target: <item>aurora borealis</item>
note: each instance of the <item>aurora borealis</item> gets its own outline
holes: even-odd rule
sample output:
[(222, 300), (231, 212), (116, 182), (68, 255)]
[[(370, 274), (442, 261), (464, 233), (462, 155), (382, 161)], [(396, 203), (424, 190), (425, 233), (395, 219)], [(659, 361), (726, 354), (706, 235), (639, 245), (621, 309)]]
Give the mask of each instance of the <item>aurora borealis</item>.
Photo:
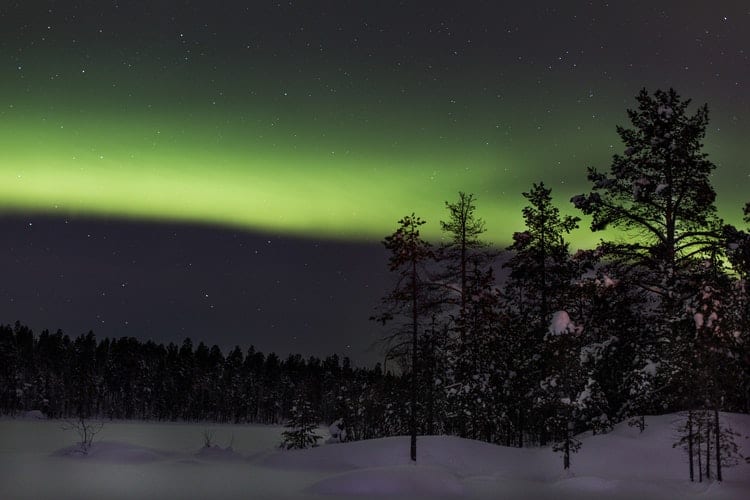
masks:
[[(731, 5), (702, 17), (698, 7), (651, 8), (654, 18), (636, 8), (582, 4), (559, 11), (543, 3), (523, 8), (480, 3), (462, 9), (430, 3), (386, 3), (376, 8), (333, 2), (325, 6), (231, 2), (219, 9), (203, 1), (167, 7), (118, 4), (96, 7), (91, 2), (67, 9), (51, 1), (49, 9), (19, 5), (4, 10), (0, 194), (4, 210), (190, 221), (316, 236), (377, 239), (390, 230), (394, 220), (413, 209), (432, 222), (442, 216), (442, 203), (460, 190), (477, 193), (494, 241), (505, 242), (520, 220), (521, 192), (534, 181), (545, 180), (563, 202), (584, 185), (586, 165), (605, 166), (618, 145), (614, 130), (639, 87), (669, 86), (712, 107), (712, 130), (706, 146), (717, 165), (716, 183), (727, 218), (736, 219), (749, 181), (741, 160), (742, 137), (750, 132), (743, 115), (749, 105), (744, 86), (748, 62), (744, 45), (749, 13)], [(647, 19), (634, 25), (632, 15)]]
[[(0, 12), (0, 209), (12, 222), (42, 215), (55, 219), (187, 223), (312, 240), (377, 244), (402, 215), (414, 211), (429, 222), (424, 230), (436, 239), (446, 200), (453, 200), (458, 190), (475, 193), (491, 241), (504, 246), (521, 224), (522, 191), (543, 179), (565, 212), (576, 213), (566, 200), (587, 188), (585, 167), (607, 168), (611, 155), (621, 149), (614, 126), (622, 124), (638, 90), (673, 87), (697, 104), (709, 103), (711, 121), (705, 149), (718, 167), (714, 179), (720, 212), (727, 221), (738, 223), (750, 186), (747, 152), (750, 61), (750, 9), (742, 2), (394, 2), (184, 2), (76, 1), (5, 2)], [(584, 227), (572, 236), (575, 245), (588, 246), (599, 239)], [(7, 315), (21, 313), (6, 303)]]

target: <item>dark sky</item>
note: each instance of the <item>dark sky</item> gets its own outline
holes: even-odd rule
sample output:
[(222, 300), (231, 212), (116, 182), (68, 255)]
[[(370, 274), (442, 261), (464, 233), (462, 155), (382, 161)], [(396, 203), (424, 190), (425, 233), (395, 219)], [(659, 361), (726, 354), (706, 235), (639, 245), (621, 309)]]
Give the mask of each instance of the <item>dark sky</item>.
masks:
[[(737, 223), (750, 186), (747, 152), (750, 61), (750, 5), (746, 2), (582, 2), (373, 2), (95, 1), (0, 3), (0, 265), (0, 322), (24, 321), (34, 328), (61, 328), (73, 335), (93, 329), (100, 337), (127, 335), (176, 342), (185, 336), (226, 347), (255, 344), (259, 349), (322, 355), (337, 351), (363, 363), (377, 356), (366, 350), (381, 331), (366, 320), (389, 284), (380, 242), (402, 215), (415, 211), (429, 221), (425, 233), (437, 239), (444, 204), (460, 190), (476, 193), (491, 241), (503, 246), (521, 225), (522, 190), (543, 179), (566, 212), (574, 212), (566, 200), (586, 188), (585, 167), (606, 168), (620, 145), (615, 132), (639, 89), (673, 88), (712, 110), (705, 148), (717, 166), (714, 182), (722, 217)], [(590, 245), (599, 238), (582, 229), (572, 237), (576, 245)]]
[(29, 216), (0, 218), (0, 232), (3, 236), (0, 257), (4, 270), (0, 288), (0, 304), (5, 324), (17, 319), (36, 328), (61, 328), (67, 333), (77, 335), (91, 329), (100, 336), (130, 336), (180, 344), (186, 336), (227, 349), (239, 344), (245, 348), (253, 343), (260, 351), (325, 356), (335, 352), (365, 363), (378, 358), (378, 351), (368, 349), (383, 331), (368, 319), (390, 281), (385, 265), (385, 252), (379, 245), (307, 239), (191, 225)]

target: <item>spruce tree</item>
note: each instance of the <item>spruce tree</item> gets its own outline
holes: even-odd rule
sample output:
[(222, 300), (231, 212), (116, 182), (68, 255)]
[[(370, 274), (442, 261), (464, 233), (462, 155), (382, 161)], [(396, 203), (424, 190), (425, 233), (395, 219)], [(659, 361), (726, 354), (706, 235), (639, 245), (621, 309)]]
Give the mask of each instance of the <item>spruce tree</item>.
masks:
[(317, 442), (320, 437), (316, 432), (319, 423), (311, 404), (303, 396), (297, 396), (291, 409), (291, 413), (286, 425), (287, 430), (282, 433), (282, 440), (281, 447), (287, 449), (303, 449), (317, 446)]
[(515, 393), (509, 398), (516, 402), (510, 412), (514, 415), (518, 446), (523, 446), (523, 435), (530, 431), (544, 443), (550, 436), (545, 429), (548, 416), (531, 406), (535, 400), (532, 396), (538, 391), (540, 381), (544, 379), (543, 368), (550, 360), (542, 359), (543, 343), (553, 311), (564, 309), (575, 274), (575, 268), (570, 261), (569, 248), (564, 236), (577, 227), (579, 218), (561, 215), (558, 208), (552, 204), (551, 190), (540, 183), (533, 185), (531, 191), (522, 194), (530, 203), (522, 212), (527, 230), (513, 234), (514, 243), (507, 248), (513, 255), (504, 265), (510, 272), (504, 288), (504, 305), (511, 322), (510, 338), (507, 352), (508, 364), (514, 372), (512, 388)]
[(454, 418), (459, 421), (457, 427), (464, 437), (492, 441), (498, 439), (500, 428), (507, 428), (498, 416), (506, 413), (501, 406), (504, 399), (501, 387), (507, 373), (505, 369), (507, 365), (502, 355), (500, 325), (501, 319), (499, 294), (495, 286), (494, 275), (491, 268), (485, 271), (475, 265), (469, 276), (466, 289), (467, 299), (463, 310), (456, 319), (456, 329), (467, 333), (462, 341), (459, 337), (455, 337), (449, 360), (449, 370), (450, 380), (448, 393)]

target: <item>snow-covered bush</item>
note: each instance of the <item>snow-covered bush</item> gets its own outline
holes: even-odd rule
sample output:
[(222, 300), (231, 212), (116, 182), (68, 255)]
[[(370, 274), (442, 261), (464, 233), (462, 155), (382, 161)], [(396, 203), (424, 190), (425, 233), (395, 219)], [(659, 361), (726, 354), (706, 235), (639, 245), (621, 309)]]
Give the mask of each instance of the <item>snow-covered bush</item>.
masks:
[(330, 425), (328, 430), (329, 430), (330, 437), (326, 440), (326, 444), (340, 443), (346, 441), (347, 434), (345, 429), (343, 425), (342, 419), (338, 419)]

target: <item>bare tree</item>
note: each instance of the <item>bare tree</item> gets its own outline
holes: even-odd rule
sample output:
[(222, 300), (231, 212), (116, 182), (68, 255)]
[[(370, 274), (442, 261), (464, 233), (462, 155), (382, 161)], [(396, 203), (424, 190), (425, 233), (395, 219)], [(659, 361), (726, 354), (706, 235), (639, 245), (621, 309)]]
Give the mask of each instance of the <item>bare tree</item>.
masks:
[(202, 435), (204, 443), (204, 448), (209, 448), (213, 446), (214, 442), (214, 431), (210, 429), (206, 428), (205, 430), (204, 428)]
[(91, 421), (81, 416), (80, 416), (75, 420), (65, 420), (61, 428), (66, 431), (75, 431), (78, 436), (78, 442), (77, 440), (78, 449), (77, 451), (84, 455), (88, 454), (93, 442), (94, 437), (103, 429), (103, 422), (99, 421)]

